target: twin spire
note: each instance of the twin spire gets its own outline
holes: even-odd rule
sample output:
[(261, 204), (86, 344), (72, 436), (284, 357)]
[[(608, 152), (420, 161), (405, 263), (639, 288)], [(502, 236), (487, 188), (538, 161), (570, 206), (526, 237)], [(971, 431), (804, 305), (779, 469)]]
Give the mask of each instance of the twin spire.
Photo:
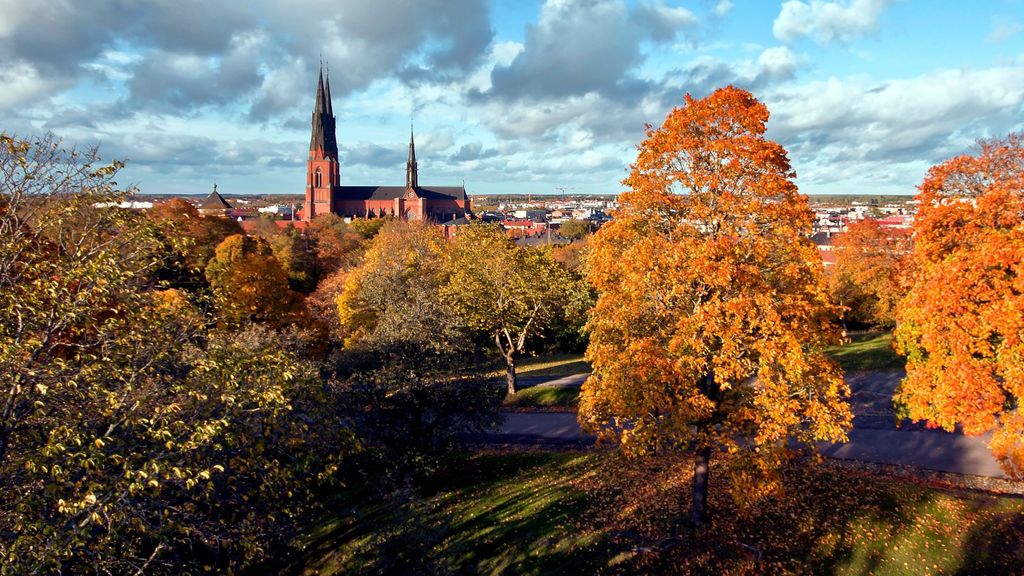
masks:
[(338, 152), (336, 140), (335, 121), (331, 99), (329, 79), (329, 67), (326, 82), (325, 81), (323, 62), (321, 60), (317, 90), (316, 101), (312, 117), (312, 133), (310, 147), (310, 151), (321, 151), (324, 156), (333, 159), (338, 159)]
[[(322, 153), (324, 157), (338, 160), (338, 151), (336, 137), (336, 120), (333, 114), (333, 110), (329, 79), (329, 64), (325, 78), (323, 61), (321, 58), (315, 106), (312, 115), (312, 133), (309, 151)], [(418, 187), (418, 168), (415, 153), (415, 147), (412, 123), (410, 125), (410, 133), (409, 154), (407, 162), (407, 170), (406, 187), (412, 189)]]

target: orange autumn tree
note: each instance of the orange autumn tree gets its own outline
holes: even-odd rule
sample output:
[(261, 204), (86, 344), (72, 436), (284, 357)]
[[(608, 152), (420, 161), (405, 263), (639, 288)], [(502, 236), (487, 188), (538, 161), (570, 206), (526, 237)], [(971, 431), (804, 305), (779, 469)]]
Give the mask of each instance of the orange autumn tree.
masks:
[(1019, 405), (1024, 397), (1024, 134), (1018, 133), (1001, 140), (983, 141), (976, 156), (963, 155), (931, 168), (919, 190), (919, 211), (915, 220), (914, 274), (911, 290), (900, 306), (896, 335), (897, 349), (908, 357), (907, 375), (897, 391), (895, 400), (903, 415), (951, 430), (959, 423), (968, 435), (994, 431), (990, 448), (1011, 477), (1024, 478), (1024, 413)]
[(695, 453), (691, 520), (699, 526), (705, 521), (709, 462), (714, 452), (729, 453), (736, 493), (755, 491), (761, 478), (783, 460), (788, 438), (806, 442), (843, 440), (852, 417), (844, 399), (848, 392), (839, 368), (821, 353), (824, 346), (839, 339), (818, 253), (809, 239), (813, 219), (805, 196), (799, 195), (784, 147), (763, 137), (769, 110), (746, 91), (729, 86), (699, 100), (686, 96), (685, 105), (670, 112), (661, 128), (649, 128), (628, 178), (614, 219), (593, 235), (587, 275), (599, 294), (588, 325), (590, 343), (587, 354), (594, 371), (583, 387), (578, 418), (585, 428), (617, 441), (629, 456), (683, 449)]
[(849, 309), (846, 318), (857, 322), (890, 328), (895, 325), (897, 304), (906, 293), (906, 276), (912, 244), (909, 233), (905, 230), (882, 227), (875, 219), (865, 219), (850, 224), (846, 231), (835, 238), (833, 245), (836, 260), (828, 275), (830, 288), (836, 302)]

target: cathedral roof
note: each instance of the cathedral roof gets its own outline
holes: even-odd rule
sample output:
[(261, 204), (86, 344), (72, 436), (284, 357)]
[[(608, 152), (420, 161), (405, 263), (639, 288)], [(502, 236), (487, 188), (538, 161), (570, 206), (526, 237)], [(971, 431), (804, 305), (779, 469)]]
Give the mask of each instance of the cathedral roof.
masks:
[[(404, 197), (408, 191), (408, 187), (400, 186), (341, 186), (335, 189), (335, 201), (356, 200), (392, 200)], [(465, 189), (461, 186), (418, 186), (413, 189), (418, 197), (430, 200), (462, 200), (466, 199)]]
[(234, 208), (218, 193), (215, 184), (213, 191), (198, 205), (198, 209), (203, 210), (229, 210)]

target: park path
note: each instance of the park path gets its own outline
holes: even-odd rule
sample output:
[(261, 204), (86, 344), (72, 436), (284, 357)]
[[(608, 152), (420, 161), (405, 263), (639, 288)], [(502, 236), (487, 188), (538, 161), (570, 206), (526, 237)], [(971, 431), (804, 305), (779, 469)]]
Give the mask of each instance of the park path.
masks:
[[(821, 444), (822, 454), (833, 458), (912, 466), (932, 470), (1005, 479), (1005, 474), (988, 449), (989, 436), (973, 437), (956, 432), (928, 429), (918, 424), (903, 421), (898, 428), (892, 408), (892, 395), (903, 374), (898, 371), (886, 372), (852, 372), (846, 376), (851, 388), (851, 404), (854, 414), (854, 427), (849, 434), (849, 442), (841, 444)], [(582, 447), (591, 445), (595, 437), (582, 433), (574, 413), (533, 412), (504, 413), (503, 423), (491, 433), (481, 435), (480, 440), (488, 443)], [(535, 384), (547, 386), (581, 385), (587, 374), (579, 374)]]

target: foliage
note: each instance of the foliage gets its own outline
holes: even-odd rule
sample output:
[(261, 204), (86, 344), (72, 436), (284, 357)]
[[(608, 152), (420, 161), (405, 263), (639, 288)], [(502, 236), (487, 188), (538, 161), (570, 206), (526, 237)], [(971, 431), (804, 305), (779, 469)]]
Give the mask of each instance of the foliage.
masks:
[(229, 327), (239, 327), (253, 322), (266, 324), (278, 328), (303, 322), (307, 315), (302, 298), (289, 287), (289, 280), (284, 269), (273, 255), (269, 243), (261, 237), (235, 235), (227, 238), (218, 246), (206, 269), (206, 276), (210, 284), (221, 325)]
[(447, 301), (440, 297), (441, 288), (447, 281), (445, 262), (450, 246), (436, 228), (423, 223), (392, 221), (371, 241), (361, 265), (346, 276), (343, 290), (336, 303), (347, 346), (369, 341), (385, 344), (400, 342), (418, 342), (425, 350), (446, 351), (452, 341), (465, 337), (465, 327)]
[(919, 190), (919, 213), (915, 220), (914, 274), (911, 290), (901, 304), (896, 337), (899, 351), (908, 357), (907, 376), (897, 391), (896, 400), (903, 415), (952, 430), (958, 423), (968, 435), (995, 431), (990, 447), (1009, 475), (1024, 478), (1024, 414), (1019, 406), (1024, 395), (1024, 225), (1024, 135), (1016, 134), (1001, 140), (982, 142), (976, 156), (960, 156), (931, 168)]
[(832, 245), (837, 260), (828, 273), (831, 292), (836, 303), (849, 308), (846, 318), (855, 322), (883, 327), (895, 326), (897, 304), (906, 292), (906, 277), (912, 243), (910, 235), (904, 230), (883, 227), (875, 219), (865, 219), (850, 224), (847, 231), (837, 236)]
[(564, 237), (573, 240), (579, 240), (590, 234), (591, 230), (589, 221), (583, 220), (572, 219), (562, 222), (559, 228), (559, 234)]
[(389, 218), (377, 218), (373, 219), (365, 218), (358, 218), (351, 221), (350, 225), (351, 229), (361, 236), (365, 240), (373, 239), (387, 224), (393, 220)]
[(156, 274), (158, 278), (167, 282), (168, 287), (181, 287), (194, 290), (205, 285), (205, 279), (202, 273), (213, 254), (216, 246), (229, 236), (244, 233), (236, 221), (228, 218), (202, 216), (192, 204), (180, 198), (175, 198), (165, 202), (159, 203), (146, 212), (146, 217), (155, 224), (165, 245), (163, 262)]
[(52, 138), (30, 143), (3, 136), (0, 161), (3, 177), (0, 247), (0, 370), (5, 401), (0, 428), (0, 491), (19, 497), (0, 499), (0, 570), (4, 573), (169, 573), (235, 570), (263, 557), (272, 545), (290, 538), (296, 523), (317, 507), (320, 489), (334, 486), (340, 461), (356, 447), (346, 424), (329, 410), (334, 405), (314, 371), (283, 347), (277, 334), (261, 330), (207, 335), (204, 318), (183, 291), (155, 289), (149, 278), (163, 261), (163, 238), (145, 218), (107, 205), (121, 197), (112, 180), (119, 164), (97, 167), (95, 152), (66, 151)]
[[(330, 276), (338, 271), (353, 268), (358, 264), (365, 247), (365, 239), (356, 226), (350, 226), (340, 217), (331, 213), (325, 213), (317, 216), (307, 224), (305, 231), (314, 246), (318, 268), (318, 277), (323, 278)], [(382, 219), (374, 222), (384, 222)]]
[[(743, 455), (730, 460), (747, 469), (734, 475), (747, 497), (770, 485), (770, 471), (782, 460), (788, 438), (805, 443), (842, 440), (851, 421), (846, 388), (839, 368), (821, 352), (827, 343), (839, 341), (819, 256), (809, 238), (812, 220), (806, 198), (798, 193), (784, 148), (763, 137), (769, 110), (749, 93), (729, 86), (699, 100), (687, 95), (685, 105), (670, 112), (662, 127), (648, 129), (613, 221), (603, 226), (590, 240), (588, 278), (599, 294), (588, 325), (590, 344), (586, 354), (595, 371), (582, 388), (579, 422), (587, 429), (618, 441), (627, 454), (636, 455), (675, 449), (695, 449), (697, 466), (705, 470), (712, 450)], [(706, 477), (697, 474), (692, 520), (701, 523)]]
[(465, 375), (472, 370), (472, 347), (466, 328), (447, 301), (439, 296), (447, 278), (445, 263), (450, 246), (435, 227), (423, 223), (394, 221), (385, 226), (371, 242), (361, 265), (347, 274), (342, 292), (337, 301), (338, 313), (345, 335), (345, 350), (337, 359), (339, 385), (362, 432), (373, 442), (393, 450), (401, 458), (447, 449), (454, 444), (459, 433), (484, 429), (495, 424), (500, 399), (494, 388)]
[(509, 394), (515, 394), (516, 384), (515, 361), (526, 350), (529, 337), (542, 333), (552, 320), (561, 313), (563, 303), (572, 288), (582, 282), (573, 282), (573, 278), (545, 252), (527, 247), (519, 247), (497, 226), (474, 224), (464, 228), (456, 238), (449, 262), (449, 280), (442, 293), (446, 299), (454, 303), (456, 310), (470, 327), (491, 337), (506, 364), (506, 382)]
[(312, 292), (316, 284), (316, 265), (315, 256), (305, 248), (306, 241), (303, 237), (294, 227), (290, 227), (267, 239), (272, 253), (287, 276), (289, 287), (294, 291), (301, 293), (307, 293)]
[(408, 462), (417, 459), (423, 454), (444, 452), (458, 445), (460, 435), (488, 430), (497, 424), (501, 397), (499, 390), (467, 371), (464, 352), (456, 348), (441, 350), (424, 348), (416, 341), (370, 341), (350, 349), (340, 356), (339, 364), (353, 373), (340, 373), (338, 387), (353, 420), (367, 442), (387, 448), (393, 458)]
[(550, 248), (553, 259), (561, 264), (569, 271), (579, 274), (583, 273), (586, 251), (588, 243), (584, 240), (562, 245), (554, 245)]

